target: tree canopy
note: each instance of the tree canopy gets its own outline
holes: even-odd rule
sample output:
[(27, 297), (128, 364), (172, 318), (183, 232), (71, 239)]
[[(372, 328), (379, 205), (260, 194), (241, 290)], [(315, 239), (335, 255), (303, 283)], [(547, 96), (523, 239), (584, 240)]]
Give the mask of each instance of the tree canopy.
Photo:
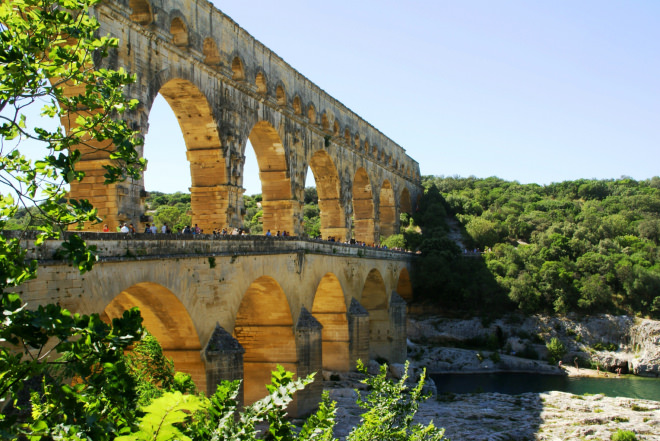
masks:
[[(525, 185), (495, 178), (424, 177), (425, 200), (433, 199), (435, 203), (423, 207), (418, 217), (424, 220), (433, 205), (439, 205), (459, 221), (463, 234), (464, 248), (485, 251), (482, 256), (490, 283), (489, 294), (508, 308), (514, 307), (529, 313), (605, 312), (639, 314), (660, 317), (660, 252), (658, 232), (660, 228), (660, 177), (638, 182), (629, 178), (606, 180), (576, 180), (541, 186), (534, 184)], [(471, 290), (463, 284), (460, 289), (452, 288), (451, 280), (434, 285), (439, 297), (453, 298), (446, 292), (461, 293), (458, 298), (468, 298)], [(424, 233), (425, 242), (443, 235)], [(428, 259), (439, 252), (432, 246)], [(422, 284), (419, 289), (429, 293), (428, 287)], [(422, 279), (438, 277), (421, 274)]]

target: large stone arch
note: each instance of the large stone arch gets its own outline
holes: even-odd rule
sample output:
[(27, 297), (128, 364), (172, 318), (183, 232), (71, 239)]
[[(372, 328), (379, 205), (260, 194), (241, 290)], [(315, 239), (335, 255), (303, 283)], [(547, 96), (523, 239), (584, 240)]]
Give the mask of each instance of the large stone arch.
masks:
[(262, 189), (263, 231), (287, 231), (293, 234), (297, 233), (296, 212), (292, 195), (290, 174), (284, 145), (277, 131), (268, 121), (259, 121), (253, 127), (249, 135), (250, 142), (255, 152), (259, 168), (259, 175)]
[(323, 238), (334, 237), (339, 241), (343, 240), (348, 238), (348, 230), (346, 226), (346, 220), (340, 194), (341, 184), (337, 170), (333, 161), (329, 154), (324, 150), (318, 150), (311, 158), (309, 164), (315, 179), (318, 197), (321, 221), (321, 234)]
[(380, 190), (379, 203), (379, 228), (380, 236), (387, 237), (396, 233), (396, 227), (398, 223), (396, 217), (396, 205), (393, 188), (389, 180), (384, 180)]
[(349, 334), (345, 298), (341, 284), (333, 273), (326, 273), (317, 287), (312, 308), (312, 315), (323, 325), (322, 340), (323, 368), (328, 370), (349, 371), (351, 367), (349, 357)]
[(176, 295), (162, 285), (151, 282), (142, 282), (131, 286), (117, 294), (103, 311), (102, 317), (108, 321), (122, 316), (123, 312), (133, 307), (139, 307), (142, 316), (144, 328), (158, 340), (163, 349), (164, 355), (173, 360), (175, 369), (182, 372), (189, 373), (199, 390), (206, 390), (206, 381), (205, 368), (200, 355), (201, 346), (198, 334), (188, 311)]
[[(345, 227), (351, 231), (351, 214), (356, 213), (357, 237), (369, 243), (376, 242), (378, 211), (361, 218), (360, 209), (353, 210), (350, 204), (354, 173), (361, 166), (371, 185), (371, 205), (377, 209), (381, 184), (385, 178), (398, 193), (406, 186), (414, 203), (420, 190), (418, 164), (406, 154), (405, 150), (303, 76), (210, 3), (202, 0), (158, 2), (150, 0), (128, 0), (124, 2), (102, 2), (93, 9), (101, 25), (100, 34), (122, 35), (119, 50), (103, 64), (124, 68), (137, 75), (138, 81), (127, 89), (127, 94), (138, 98), (142, 104), (135, 112), (125, 115), (131, 126), (147, 131), (150, 104), (161, 85), (177, 78), (185, 79), (200, 89), (207, 99), (199, 102), (204, 106), (210, 103), (215, 117), (213, 127), (220, 135), (222, 150), (207, 151), (210, 163), (203, 171), (213, 176), (225, 174), (220, 185), (193, 188), (193, 192), (207, 193), (211, 202), (203, 215), (214, 219), (204, 229), (241, 225), (241, 185), (242, 149), (252, 124), (259, 120), (267, 120), (276, 129), (285, 145), (296, 217), (288, 216), (297, 228), (281, 227), (299, 233), (301, 217), (298, 204), (304, 184), (304, 172), (296, 167), (307, 162), (317, 146), (330, 152), (342, 182), (341, 195)], [(103, 145), (98, 152), (81, 151), (83, 158), (76, 166), (87, 174), (83, 184), (71, 184), (71, 198), (89, 199), (106, 223), (132, 222), (136, 225), (146, 221), (143, 181), (122, 182), (102, 190), (103, 165), (110, 162), (108, 154), (113, 145)], [(206, 119), (196, 121), (196, 127), (201, 131), (208, 127)], [(100, 230), (101, 225), (85, 225), (85, 229)], [(201, 150), (189, 144), (188, 151)], [(195, 160), (204, 163), (197, 151)], [(188, 108), (196, 112), (197, 102)], [(218, 159), (225, 169), (218, 170)], [(351, 170), (344, 177), (343, 170)], [(260, 81), (255, 80), (260, 71)]]
[(399, 200), (399, 213), (406, 213), (410, 215), (412, 214), (412, 207), (410, 194), (407, 188), (404, 187), (401, 192)]
[(381, 358), (388, 359), (390, 355), (389, 341), (388, 341), (390, 325), (388, 306), (389, 300), (384, 280), (380, 272), (374, 268), (368, 274), (365, 280), (361, 295), (361, 304), (369, 312), (369, 354), (371, 359)]
[(368, 244), (373, 244), (375, 240), (374, 215), (374, 207), (372, 189), (372, 185), (366, 170), (361, 166), (354, 175), (352, 196), (353, 198), (353, 232), (356, 241), (365, 242)]
[(399, 274), (396, 291), (402, 299), (409, 303), (413, 300), (413, 291), (409, 273), (406, 268), (402, 268)]
[(245, 350), (243, 361), (244, 373), (244, 404), (250, 404), (263, 397), (267, 394), (265, 385), (270, 383), (270, 374), (279, 364), (289, 371), (297, 372), (297, 355), (292, 316), (285, 294), (276, 280), (268, 276), (261, 276), (251, 283), (244, 295), (237, 313), (233, 334)]
[(191, 200), (192, 222), (198, 224), (204, 231), (210, 231), (214, 228), (225, 226), (227, 219), (228, 196), (226, 167), (217, 124), (214, 118), (213, 111), (205, 95), (190, 81), (180, 78), (173, 78), (161, 85), (159, 92), (168, 103), (177, 118), (186, 146), (186, 154), (190, 164), (191, 182)]

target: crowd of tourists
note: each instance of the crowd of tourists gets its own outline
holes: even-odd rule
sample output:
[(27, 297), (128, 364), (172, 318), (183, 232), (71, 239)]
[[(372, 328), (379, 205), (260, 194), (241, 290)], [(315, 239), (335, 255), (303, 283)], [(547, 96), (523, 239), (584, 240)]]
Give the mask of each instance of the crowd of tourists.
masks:
[[(156, 225), (147, 223), (142, 234), (155, 234), (159, 233), (164, 234), (195, 235), (204, 234), (204, 231), (196, 224), (193, 226), (187, 226), (175, 232), (171, 228), (167, 223), (164, 223), (159, 230)], [(329, 236), (325, 239), (320, 236), (309, 238), (314, 240), (349, 245), (356, 245), (361, 247), (404, 252), (412, 252), (412, 251), (398, 247), (389, 248), (385, 245), (373, 243), (369, 244), (364, 241), (359, 241), (352, 238), (343, 241), (335, 236)], [(221, 228), (213, 229), (211, 234), (214, 238), (226, 236), (246, 236), (250, 234), (246, 229), (235, 227), (233, 228)], [(138, 232), (132, 223), (121, 223), (116, 227), (116, 232), (123, 233), (130, 233), (134, 234)], [(274, 234), (269, 228), (263, 235), (267, 237), (292, 237), (290, 232), (277, 230)], [(107, 224), (105, 224), (102, 231), (105, 232), (111, 232)]]

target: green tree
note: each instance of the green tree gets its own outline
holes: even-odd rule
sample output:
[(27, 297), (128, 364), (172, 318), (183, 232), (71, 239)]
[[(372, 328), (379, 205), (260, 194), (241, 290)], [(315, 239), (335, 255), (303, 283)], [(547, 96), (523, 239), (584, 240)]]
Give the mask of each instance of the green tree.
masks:
[(174, 232), (182, 230), (186, 226), (191, 226), (190, 206), (179, 204), (175, 206), (164, 205), (159, 207), (153, 215), (154, 223), (159, 227), (166, 223), (172, 230)]
[(465, 228), (468, 233), (480, 249), (493, 246), (498, 242), (499, 236), (496, 230), (496, 225), (492, 222), (478, 217), (469, 221)]
[(406, 249), (406, 242), (403, 234), (394, 234), (396, 235), (391, 235), (386, 238), (381, 238), (381, 245), (387, 246), (390, 249), (395, 248)]
[(550, 364), (555, 364), (559, 362), (566, 353), (566, 349), (563, 343), (557, 338), (553, 337), (550, 342), (546, 343), (546, 347), (548, 351), (548, 360)]
[[(60, 237), (68, 225), (99, 221), (89, 201), (66, 198), (67, 184), (84, 179), (84, 173), (75, 168), (84, 152), (103, 150), (114, 163), (105, 167), (105, 181), (111, 183), (129, 177), (138, 178), (145, 164), (135, 147), (142, 141), (119, 116), (124, 112), (136, 108), (137, 102), (123, 97), (123, 87), (135, 80), (125, 72), (99, 68), (92, 60), (104, 58), (118, 44), (116, 39), (96, 36), (100, 25), (87, 11), (98, 0), (14, 0), (0, 3), (0, 116), (0, 229), (4, 229), (8, 219), (16, 216), (19, 207), (29, 207), (29, 216), (36, 210), (43, 221), (38, 227), (37, 246), (47, 238)], [(36, 276), (37, 261), (28, 259), (19, 237), (0, 236), (0, 290), (3, 321), (0, 327), (0, 386), (0, 406), (8, 402), (0, 418), (0, 437), (26, 436), (31, 439), (108, 439), (133, 426), (137, 399), (134, 381), (128, 372), (123, 353), (142, 333), (141, 318), (136, 310), (129, 311), (108, 326), (96, 315), (78, 315), (52, 304), (29, 309), (14, 291), (20, 284)], [(66, 234), (59, 255), (68, 259), (83, 273), (91, 268), (95, 260), (94, 251), (77, 234)], [(48, 129), (43, 118), (65, 122), (69, 128)], [(26, 110), (40, 105), (41, 118), (33, 121)], [(41, 158), (32, 161), (24, 153), (28, 148), (31, 156)], [(29, 384), (36, 392), (30, 395)]]
[[(38, 227), (41, 233), (39, 240), (59, 235), (68, 225), (99, 221), (93, 208), (87, 200), (67, 199), (67, 184), (84, 179), (84, 173), (75, 168), (83, 152), (106, 151), (114, 165), (104, 165), (106, 184), (129, 177), (138, 179), (145, 163), (135, 148), (142, 140), (119, 116), (137, 106), (137, 101), (125, 99), (122, 88), (135, 80), (125, 72), (99, 68), (93, 63), (93, 56), (105, 57), (117, 43), (117, 39), (95, 36), (99, 26), (86, 10), (98, 0), (15, 0), (0, 3), (0, 21), (5, 27), (1, 33), (0, 60), (0, 182), (4, 186), (0, 195), (0, 228), (4, 228), (5, 219), (15, 217), (18, 207), (36, 207), (43, 222)], [(92, 255), (81, 240), (64, 238), (64, 250), (80, 267), (89, 268), (93, 261)], [(60, 126), (49, 130), (43, 119), (67, 122), (68, 130)], [(40, 111), (41, 116), (36, 121), (28, 117), (28, 108)], [(24, 154), (25, 148), (31, 151), (29, 156), (42, 159), (31, 160)], [(1, 246), (12, 248), (4, 239)]]
[(316, 187), (306, 187), (304, 190), (304, 204), (311, 204), (318, 205), (318, 196), (317, 192)]

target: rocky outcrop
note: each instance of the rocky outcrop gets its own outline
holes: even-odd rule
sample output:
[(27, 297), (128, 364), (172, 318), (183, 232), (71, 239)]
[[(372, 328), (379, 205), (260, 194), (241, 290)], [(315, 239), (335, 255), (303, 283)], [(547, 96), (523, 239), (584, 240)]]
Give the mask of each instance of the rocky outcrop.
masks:
[(476, 318), (462, 320), (436, 317), (421, 319), (410, 318), (408, 323), (409, 355), (419, 366), (426, 366), (432, 372), (445, 372), (526, 371), (550, 373), (559, 373), (558, 369), (548, 365), (546, 343), (557, 337), (566, 347), (565, 363), (573, 364), (576, 357), (582, 366), (594, 363), (612, 372), (620, 368), (622, 372), (645, 376), (660, 376), (660, 321), (648, 320), (639, 320), (626, 316), (603, 315), (579, 318), (575, 316), (559, 317), (511, 315), (488, 323)]
[(630, 346), (634, 355), (628, 362), (631, 367), (633, 372), (638, 375), (655, 376), (660, 376), (660, 322), (652, 320), (642, 320), (632, 327), (630, 334)]

